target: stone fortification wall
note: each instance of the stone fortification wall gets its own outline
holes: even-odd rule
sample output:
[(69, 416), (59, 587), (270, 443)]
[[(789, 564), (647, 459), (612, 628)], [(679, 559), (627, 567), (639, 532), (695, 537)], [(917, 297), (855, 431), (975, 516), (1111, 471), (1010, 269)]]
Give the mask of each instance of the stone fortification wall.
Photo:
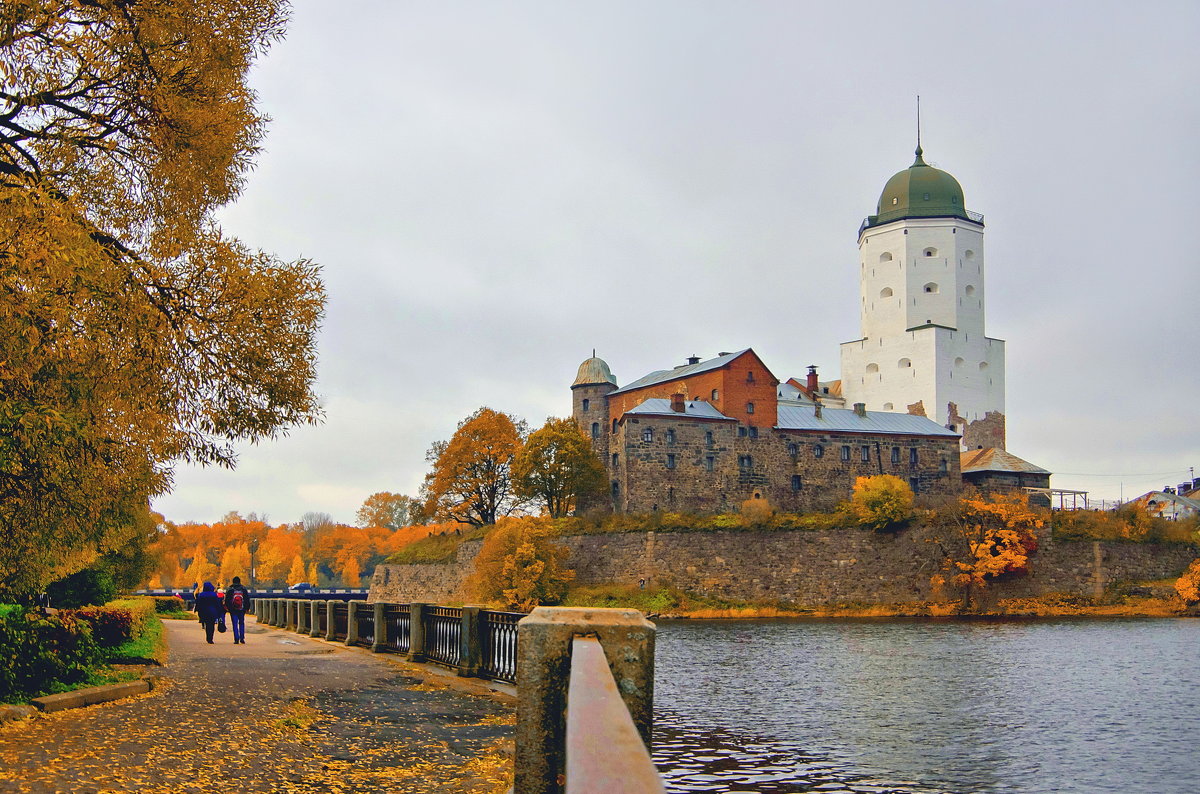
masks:
[[(575, 536), (559, 540), (571, 550), (570, 564), (581, 584), (618, 583), (637, 585), (643, 579), (647, 586), (671, 585), (687, 591), (733, 599), (770, 600), (811, 606), (844, 603), (899, 603), (935, 599), (929, 579), (941, 570), (942, 556), (931, 529), (918, 527), (893, 535), (858, 529), (807, 531), (650, 532)], [(992, 592), (998, 598), (1059, 592), (1095, 596), (1112, 582), (1160, 579), (1178, 575), (1200, 552), (1195, 546), (1090, 542), (1044, 542), (1032, 560), (1030, 575), (997, 585)], [(442, 565), (387, 565), (378, 567), (371, 589), (371, 600), (402, 602), (464, 600), (462, 586), (481, 541), (463, 543), (454, 562)]]

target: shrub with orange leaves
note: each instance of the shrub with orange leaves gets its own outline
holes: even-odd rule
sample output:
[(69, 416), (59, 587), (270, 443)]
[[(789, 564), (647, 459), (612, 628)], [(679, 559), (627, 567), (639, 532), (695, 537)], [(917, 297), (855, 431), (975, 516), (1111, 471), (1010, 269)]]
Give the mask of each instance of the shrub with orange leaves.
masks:
[(973, 588), (984, 588), (988, 583), (1028, 572), (1029, 558), (1038, 548), (1037, 531), (1046, 525), (1045, 513), (1029, 506), (1026, 495), (1018, 493), (1004, 493), (980, 497), (965, 497), (956, 504), (938, 511), (935, 522), (954, 531), (954, 542), (942, 545), (946, 555), (945, 566), (951, 575), (949, 581), (964, 591), (964, 602), (970, 602)]
[(1174, 584), (1174, 588), (1186, 605), (1200, 604), (1200, 558), (1191, 563), (1189, 567)]

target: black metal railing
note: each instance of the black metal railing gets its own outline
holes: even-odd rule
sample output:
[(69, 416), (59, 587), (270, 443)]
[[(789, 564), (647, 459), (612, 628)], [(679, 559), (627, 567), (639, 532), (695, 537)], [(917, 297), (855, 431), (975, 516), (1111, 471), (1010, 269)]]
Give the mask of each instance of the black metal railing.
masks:
[(384, 607), (385, 637), (385, 645), (389, 651), (400, 653), (409, 653), (411, 645), (411, 635), (410, 631), (411, 617), (410, 606), (406, 604), (386, 604)]
[(481, 672), (484, 677), (515, 683), (516, 677), (517, 624), (525, 613), (504, 612), (485, 610), (480, 615), (482, 625), (481, 638)]
[(355, 618), (357, 638), (357, 644), (364, 645), (369, 647), (374, 644), (376, 627), (375, 626), (373, 604), (361, 604), (357, 606)]
[(347, 634), (348, 605), (343, 602), (333, 602), (333, 619), (334, 623), (332, 635), (334, 639), (345, 641)]
[(426, 606), (423, 616), (424, 640), (424, 653), (427, 659), (457, 668), (461, 657), (462, 608), (453, 607)]

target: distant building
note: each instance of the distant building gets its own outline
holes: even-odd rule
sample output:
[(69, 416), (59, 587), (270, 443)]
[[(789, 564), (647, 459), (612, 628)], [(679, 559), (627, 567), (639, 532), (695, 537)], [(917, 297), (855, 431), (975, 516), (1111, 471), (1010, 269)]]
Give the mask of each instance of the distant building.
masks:
[(848, 404), (860, 402), (873, 410), (918, 413), (961, 433), (964, 449), (1005, 448), (1004, 406), (1005, 370), (1004, 342), (985, 334), (984, 216), (967, 210), (962, 188), (952, 175), (926, 164), (918, 142), (914, 164), (889, 178), (879, 198), (876, 214), (866, 217), (859, 229), (861, 339), (841, 344), (841, 391)]
[[(1183, 495), (1173, 487), (1167, 487), (1160, 491), (1153, 491), (1134, 499), (1132, 503), (1144, 509), (1152, 515), (1170, 520), (1178, 520), (1200, 515), (1200, 499)], [(1200, 494), (1195, 488), (1188, 490), (1194, 494)]]
[(1046, 507), (1050, 506), (1049, 488), (1051, 472), (1028, 462), (1002, 449), (986, 448), (962, 451), (960, 460), (963, 482), (974, 486), (984, 493), (1019, 491), (1030, 493), (1030, 503)]
[(581, 364), (572, 387), (574, 419), (591, 440), (608, 473), (610, 505), (617, 512), (679, 511), (720, 512), (735, 510), (745, 499), (766, 498), (776, 509), (799, 511), (828, 508), (850, 496), (856, 477), (885, 473), (901, 477), (919, 494), (950, 494), (960, 488), (959, 435), (923, 416), (868, 411), (860, 404), (850, 410), (825, 406), (820, 399), (821, 386), (812, 367), (805, 382), (780, 382), (751, 348), (702, 361), (694, 357), (672, 369), (655, 371), (620, 388), (605, 361), (592, 356)]

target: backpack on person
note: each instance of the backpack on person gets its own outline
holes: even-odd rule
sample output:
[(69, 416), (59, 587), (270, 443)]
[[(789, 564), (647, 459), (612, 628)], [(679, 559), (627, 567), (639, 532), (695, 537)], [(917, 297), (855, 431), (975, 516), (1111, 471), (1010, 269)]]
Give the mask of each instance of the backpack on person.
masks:
[(243, 612), (245, 609), (245, 604), (244, 595), (241, 590), (235, 590), (231, 593), (230, 600), (230, 611)]

